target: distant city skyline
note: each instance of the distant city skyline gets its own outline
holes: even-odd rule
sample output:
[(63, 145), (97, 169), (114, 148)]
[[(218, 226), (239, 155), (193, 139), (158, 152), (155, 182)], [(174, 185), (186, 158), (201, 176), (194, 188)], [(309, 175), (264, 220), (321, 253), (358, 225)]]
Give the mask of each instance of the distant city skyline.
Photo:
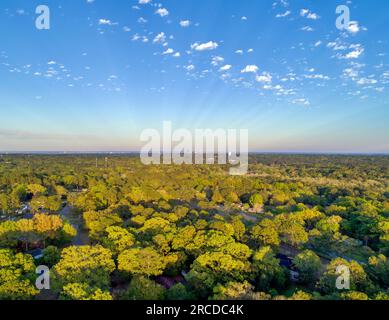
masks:
[[(176, 1), (133, 0), (112, 2), (108, 0), (49, 0), (44, 3), (50, 8), (50, 30), (37, 30), (35, 25), (37, 1), (3, 0), (0, 5), (0, 95), (0, 152), (138, 152), (142, 145), (139, 138), (142, 131), (149, 128), (161, 130), (163, 121), (172, 121), (175, 129), (249, 129), (249, 152), (290, 153), (389, 153), (389, 27), (388, 23), (389, 1), (290, 1), (282, 0), (260, 1), (194, 0)], [(336, 28), (337, 5), (348, 5), (352, 21), (346, 30)]]

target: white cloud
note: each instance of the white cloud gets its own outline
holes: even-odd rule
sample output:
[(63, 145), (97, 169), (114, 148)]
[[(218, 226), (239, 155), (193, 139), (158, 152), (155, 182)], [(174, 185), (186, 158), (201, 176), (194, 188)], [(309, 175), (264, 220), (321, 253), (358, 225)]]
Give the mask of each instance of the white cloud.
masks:
[(320, 16), (315, 13), (312, 12), (308, 9), (301, 9), (300, 12), (300, 16), (303, 17), (308, 18), (306, 19), (316, 20), (320, 18)]
[(139, 2), (137, 3), (142, 4), (147, 4), (151, 2), (151, 0), (139, 0)]
[(318, 41), (313, 45), (316, 47), (320, 46), (322, 43), (322, 41), (318, 40), (320, 41)]
[(315, 20), (319, 19), (319, 16), (315, 13), (309, 12), (306, 17), (309, 19)]
[(241, 73), (256, 73), (258, 71), (258, 67), (255, 65), (248, 65), (243, 69), (242, 68)]
[(305, 16), (309, 13), (309, 10), (307, 9), (301, 9), (300, 12), (300, 16), (304, 17)]
[(343, 70), (343, 76), (353, 79), (354, 79), (359, 76), (359, 71), (352, 68), (347, 68)]
[(128, 27), (126, 26), (123, 27), (123, 28), (124, 33), (125, 32), (128, 32), (132, 30)]
[(301, 99), (296, 99), (292, 100), (293, 105), (294, 104), (305, 105), (310, 105), (310, 103), (307, 99), (303, 98), (299, 98)]
[(334, 51), (345, 50), (347, 49), (347, 46), (346, 45), (342, 43), (337, 40), (338, 41), (331, 42), (330, 41), (327, 45), (328, 48), (332, 48)]
[(140, 39), (141, 37), (137, 34), (135, 34), (134, 36), (133, 34), (132, 41), (136, 41)]
[(193, 71), (195, 68), (196, 67), (192, 64), (184, 67), (187, 71)]
[(107, 19), (99, 19), (98, 24), (101, 25), (107, 25), (111, 26), (113, 25), (117, 25), (117, 23), (113, 23), (111, 20)]
[(177, 52), (173, 54), (174, 55), (172, 56), (177, 58), (181, 56), (180, 52)]
[(220, 56), (214, 56), (212, 59), (212, 60), (211, 64), (215, 66), (217, 66), (224, 62), (224, 58)]
[(162, 17), (166, 17), (165, 16), (169, 15), (169, 13), (167, 9), (163, 8), (160, 8), (154, 12)]
[(164, 32), (159, 33), (155, 38), (154, 37), (153, 43), (164, 43), (166, 40), (166, 36)]
[(236, 50), (235, 53), (238, 54), (243, 54), (243, 50), (239, 49), (240, 50)]
[(282, 87), (281, 85), (277, 85), (273, 86), (269, 84), (267, 84), (263, 86), (263, 89), (268, 90), (275, 90), (279, 91), (284, 89)]
[(146, 36), (141, 36), (137, 34), (136, 34), (132, 37), (132, 41), (135, 41), (140, 40), (145, 43), (150, 41), (149, 40)]
[(189, 27), (191, 24), (192, 23), (188, 20), (181, 20), (180, 22), (180, 26), (183, 27)]
[(268, 83), (272, 81), (272, 77), (270, 73), (266, 72), (263, 72), (261, 75), (257, 76), (256, 77), (256, 81), (259, 82), (264, 83)]
[(218, 44), (216, 42), (210, 41), (207, 43), (200, 44), (196, 43), (195, 43), (191, 45), (191, 49), (194, 50), (198, 51), (215, 50), (218, 46)]
[(55, 65), (56, 63), (57, 62), (52, 60), (47, 63), (49, 65)]
[(305, 26), (300, 29), (303, 31), (311, 32), (315, 30), (311, 27), (309, 26)]
[(249, 19), (245, 16), (242, 16), (241, 19), (242, 20), (246, 21), (247, 20)]
[(246, 51), (249, 53), (255, 52), (254, 51), (254, 49), (251, 48)]
[(272, 7), (274, 8), (278, 6), (279, 5), (283, 6), (284, 7), (288, 7), (289, 5), (288, 1), (284, 0), (275, 0), (277, 1), (273, 2)]
[(231, 65), (225, 65), (218, 70), (221, 71), (221, 72), (230, 70), (232, 67)]
[(286, 12), (282, 13), (276, 15), (276, 18), (281, 18), (289, 16), (291, 13), (291, 11), (287, 10)]
[(378, 81), (374, 79), (364, 78), (359, 79), (357, 82), (360, 86), (361, 85), (376, 84)]
[(359, 25), (357, 21), (350, 21), (349, 25), (347, 29), (350, 33), (355, 34), (359, 32), (360, 30), (360, 29)]
[(364, 48), (360, 46), (359, 46), (355, 48), (356, 49), (350, 52), (343, 57), (346, 59), (354, 59), (359, 58), (360, 55), (364, 52)]
[(316, 79), (329, 80), (331, 79), (327, 76), (320, 74), (311, 74), (309, 75), (304, 75), (305, 78), (310, 79)]
[(170, 48), (166, 49), (162, 54), (164, 55), (173, 54), (174, 52), (174, 50)]

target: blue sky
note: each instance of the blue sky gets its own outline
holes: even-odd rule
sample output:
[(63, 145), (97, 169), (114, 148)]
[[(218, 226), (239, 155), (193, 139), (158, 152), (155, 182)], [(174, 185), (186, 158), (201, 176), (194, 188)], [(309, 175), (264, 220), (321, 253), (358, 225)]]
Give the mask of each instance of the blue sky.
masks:
[[(1, 0), (0, 8), (0, 151), (131, 151), (140, 148), (139, 135), (146, 128), (162, 128), (162, 121), (171, 120), (175, 128), (249, 129), (251, 151), (311, 152), (389, 152), (389, 43), (389, 2), (381, 0), (364, 1), (208, 0), (116, 0), (78, 0), (66, 1)], [(51, 15), (51, 30), (36, 30), (35, 25), (35, 8), (42, 3), (49, 6)], [(343, 3), (350, 8), (352, 22), (347, 30), (337, 30), (335, 8)]]

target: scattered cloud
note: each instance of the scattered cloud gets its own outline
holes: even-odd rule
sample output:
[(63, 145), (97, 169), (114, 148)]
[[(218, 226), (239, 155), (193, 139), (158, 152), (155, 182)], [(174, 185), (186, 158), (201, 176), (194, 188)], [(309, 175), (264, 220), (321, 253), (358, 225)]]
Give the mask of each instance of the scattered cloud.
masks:
[(349, 25), (347, 29), (347, 31), (351, 33), (352, 34), (357, 34), (360, 30), (360, 29), (359, 25), (357, 21), (350, 21)]
[(188, 20), (181, 20), (179, 24), (180, 24), (181, 27), (189, 27), (191, 24), (192, 23)]
[(305, 26), (300, 29), (300, 30), (309, 32), (313, 32), (315, 30), (311, 27), (309, 26)]
[(350, 52), (343, 56), (340, 56), (340, 58), (349, 59), (355, 59), (359, 58), (360, 55), (364, 52), (364, 48), (360, 45), (357, 45), (349, 47), (355, 50)]
[(376, 84), (378, 81), (374, 79), (368, 78), (361, 78), (356, 82), (360, 85), (369, 85)]
[(242, 68), (241, 73), (255, 73), (257, 72), (259, 68), (255, 65), (248, 65), (243, 69)]
[(153, 41), (153, 43), (165, 43), (166, 39), (166, 36), (164, 32), (159, 33), (157, 36), (156, 35)]
[(174, 50), (170, 48), (167, 49), (161, 54), (166, 55), (173, 54), (174, 52)]
[(262, 83), (268, 83), (272, 82), (272, 78), (271, 74), (267, 72), (263, 72), (261, 75), (257, 75), (256, 77), (256, 81)]
[(225, 65), (223, 66), (218, 70), (222, 72), (230, 70), (232, 67), (231, 65)]
[(117, 25), (117, 23), (115, 23), (108, 19), (99, 19), (98, 22), (99, 25), (106, 25), (110, 26)]
[(300, 99), (296, 99), (292, 100), (293, 105), (294, 104), (303, 105), (307, 106), (311, 104), (310, 103), (306, 98), (298, 98)]
[(209, 42), (201, 44), (197, 43), (192, 44), (191, 47), (192, 50), (201, 51), (215, 50), (218, 46), (218, 43), (211, 41), (209, 41)]
[(322, 43), (322, 41), (318, 40), (320, 41), (317, 41), (314, 45), (315, 47), (319, 47)]
[(291, 13), (292, 12), (288, 10), (283, 13), (280, 13), (276, 15), (276, 18), (283, 18), (289, 16)]
[(169, 11), (167, 9), (163, 8), (160, 8), (158, 9), (154, 12), (162, 17), (166, 17), (165, 16), (169, 15)]
[(188, 65), (184, 67), (187, 71), (193, 71), (195, 68), (196, 67), (192, 64)]
[(315, 13), (312, 12), (308, 9), (301, 9), (300, 12), (300, 16), (303, 17), (308, 18), (306, 19), (316, 20), (320, 18), (320, 16)]
[(211, 64), (214, 66), (218, 66), (222, 63), (224, 62), (224, 58), (220, 56), (215, 56), (211, 58), (213, 59), (212, 60)]

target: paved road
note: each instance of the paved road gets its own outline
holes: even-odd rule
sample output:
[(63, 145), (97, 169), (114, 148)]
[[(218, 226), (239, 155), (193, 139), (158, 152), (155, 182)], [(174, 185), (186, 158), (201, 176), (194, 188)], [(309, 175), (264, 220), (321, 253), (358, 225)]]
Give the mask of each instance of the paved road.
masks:
[(70, 206), (65, 206), (60, 212), (60, 216), (65, 219), (77, 230), (77, 234), (75, 238), (72, 240), (72, 244), (76, 246), (89, 245), (91, 242), (87, 231), (83, 229), (83, 225), (82, 218), (79, 216), (74, 214), (73, 208)]

